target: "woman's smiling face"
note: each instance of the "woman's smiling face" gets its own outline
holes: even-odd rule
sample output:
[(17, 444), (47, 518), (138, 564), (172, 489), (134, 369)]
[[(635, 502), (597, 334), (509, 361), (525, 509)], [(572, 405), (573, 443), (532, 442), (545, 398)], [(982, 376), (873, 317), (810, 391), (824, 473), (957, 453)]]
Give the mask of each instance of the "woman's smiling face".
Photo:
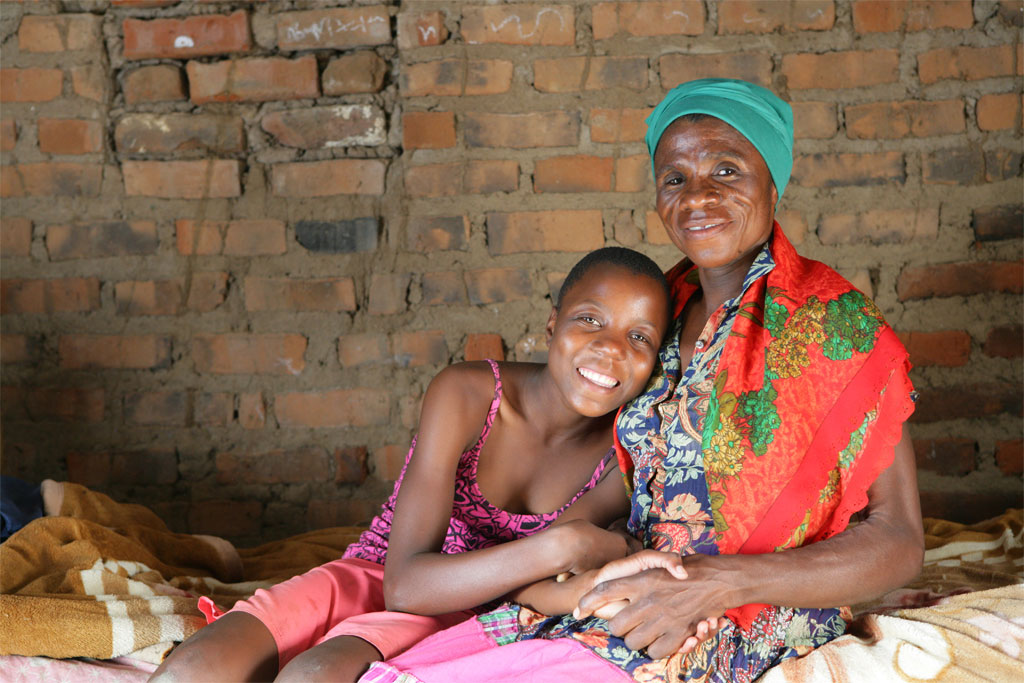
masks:
[(741, 268), (745, 272), (762, 244), (768, 239), (772, 228), (777, 194), (768, 168), (758, 151), (744, 136), (722, 120), (706, 116), (695, 121), (684, 117), (673, 122), (661, 137), (654, 155), (657, 210), (673, 243), (701, 269)]

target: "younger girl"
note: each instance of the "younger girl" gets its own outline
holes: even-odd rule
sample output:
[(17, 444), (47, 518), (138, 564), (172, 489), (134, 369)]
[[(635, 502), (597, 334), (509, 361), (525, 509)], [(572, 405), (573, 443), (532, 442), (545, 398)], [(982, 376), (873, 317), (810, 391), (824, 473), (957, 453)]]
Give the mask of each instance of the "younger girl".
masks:
[(509, 595), (546, 613), (570, 612), (590, 584), (582, 575), (557, 585), (551, 578), (562, 573), (580, 575), (630, 553), (627, 537), (604, 528), (628, 512), (628, 503), (611, 449), (614, 412), (644, 389), (668, 324), (670, 295), (662, 273), (653, 261), (633, 250), (611, 247), (589, 253), (569, 272), (546, 326), (549, 348), (547, 363), (464, 362), (445, 369), (432, 380), (424, 399), (418, 432), (394, 492), (368, 530), (337, 560), (254, 595), (180, 645), (154, 675), (161, 680), (192, 680), (198, 675), (211, 680), (355, 680), (371, 662), (394, 656), (425, 637), (473, 615), (472, 608)]

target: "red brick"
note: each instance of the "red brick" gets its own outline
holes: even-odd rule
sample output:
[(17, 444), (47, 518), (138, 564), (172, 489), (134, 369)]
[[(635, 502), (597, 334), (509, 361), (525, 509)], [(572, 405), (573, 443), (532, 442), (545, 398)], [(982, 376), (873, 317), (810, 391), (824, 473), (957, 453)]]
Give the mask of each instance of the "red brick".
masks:
[(294, 59), (276, 57), (229, 60), (206, 64), (190, 60), (186, 66), (190, 89), (190, 98), (193, 103), (283, 100), (319, 97), (320, 91), (316, 59), (312, 54)]
[(390, 399), (387, 390), (371, 388), (350, 389), (315, 392), (295, 392), (278, 394), (275, 399), (275, 412), (281, 427), (311, 427), (315, 428), (362, 427), (389, 423)]
[(492, 268), (467, 271), (465, 275), (468, 295), (472, 305), (477, 305), (527, 300), (533, 296), (533, 289), (528, 274), (525, 270), (513, 268)]
[(402, 131), (403, 147), (407, 149), (437, 149), (454, 147), (456, 143), (455, 122), (454, 112), (409, 112), (402, 115)]
[(180, 312), (184, 299), (183, 280), (179, 278), (170, 280), (128, 281), (114, 283), (115, 308), (119, 315), (142, 316), (176, 315)]
[(746, 80), (766, 87), (771, 84), (773, 55), (769, 52), (760, 52), (747, 51), (736, 53), (696, 54), (687, 54), (671, 53), (659, 58), (659, 69), (662, 89), (668, 90), (684, 82), (699, 78), (720, 77)]
[(275, 195), (286, 197), (317, 197), (354, 194), (359, 195), (380, 195), (384, 193), (385, 162), (377, 159), (340, 159), (323, 161), (274, 164), (271, 171), (271, 186)]
[(102, 221), (91, 223), (78, 223), (67, 225), (50, 225), (46, 231), (46, 247), (51, 260), (59, 260), (79, 258), (96, 258), (132, 255), (146, 255), (156, 253), (158, 240), (155, 223), (150, 221)]
[(957, 100), (886, 102), (847, 106), (845, 110), (848, 135), (853, 139), (925, 137), (962, 133), (966, 130), (963, 101)]
[(651, 107), (641, 109), (590, 109), (590, 137), (592, 142), (603, 142), (610, 143), (643, 141), (646, 131), (646, 125), (645, 120), (652, 111)]
[(164, 198), (201, 199), (238, 197), (241, 193), (239, 161), (218, 159), (203, 159), (192, 161), (122, 161), (125, 193), (130, 196), (142, 196)]
[(0, 197), (29, 196), (94, 197), (99, 195), (103, 174), (103, 167), (98, 164), (86, 164), (67, 162), (41, 162), (3, 166), (0, 176), (3, 186)]
[(652, 210), (648, 210), (645, 214), (645, 232), (646, 240), (649, 244), (656, 245), (671, 245), (673, 244), (664, 225), (656, 211)]
[(330, 107), (315, 107), (272, 112), (262, 118), (261, 127), (276, 138), (280, 144), (306, 149), (322, 149), (349, 146), (370, 146), (384, 144), (386, 135), (385, 115), (379, 108), (368, 105), (338, 105)]
[(52, 100), (60, 96), (63, 88), (63, 72), (58, 69), (36, 68), (1, 68), (0, 73), (0, 102), (8, 103), (25, 102), (44, 102)]
[(403, 12), (398, 15), (397, 20), (398, 46), (400, 50), (404, 50), (443, 44), (449, 35), (444, 23), (444, 13), (440, 11), (426, 11), (422, 12)]
[(112, 483), (136, 485), (173, 484), (178, 480), (178, 465), (175, 451), (130, 451), (111, 453), (110, 477)]
[(1001, 149), (984, 150), (984, 165), (985, 171), (984, 182), (993, 183), (1009, 179), (1021, 177), (1022, 169), (1022, 162), (1024, 158), (1021, 149), (1005, 148)]
[(5, 334), (0, 334), (0, 363), (7, 364), (24, 363), (33, 360), (35, 353), (29, 338), (23, 334)]
[(505, 60), (468, 60), (450, 58), (405, 65), (400, 76), (399, 83), (402, 95), (406, 97), (479, 95), (492, 95), (507, 92), (511, 86), (513, 74), (513, 62)]
[(401, 414), (401, 424), (409, 430), (417, 429), (421, 410), (422, 396), (403, 396), (399, 401), (399, 410)]
[(84, 312), (100, 309), (100, 281), (96, 278), (61, 278), (59, 279), (0, 279), (0, 312), (7, 314), (38, 314)]
[(60, 335), (58, 342), (61, 369), (162, 369), (170, 366), (171, 360), (171, 337), (156, 335), (115, 335), (78, 334), (74, 335)]
[(310, 500), (306, 515), (307, 525), (312, 529), (318, 529), (354, 525), (367, 526), (371, 519), (379, 511), (382, 500), (370, 500), (359, 498), (342, 499), (333, 498), (326, 500)]
[[(23, 421), (29, 419), (30, 415), (27, 411), (27, 398), (26, 389), (20, 386), (2, 385), (0, 388), (0, 402), (3, 406), (5, 420), (18, 421)], [(6, 461), (7, 452), (8, 445), (5, 442), (3, 445), (4, 449), (3, 454)], [(28, 454), (34, 455), (34, 448), (30, 448)], [(5, 470), (8, 463), (4, 461)], [(36, 416), (32, 419), (38, 419)]]
[(320, 311), (327, 312), (354, 311), (356, 307), (354, 280), (350, 277), (344, 277), (306, 279), (246, 277), (244, 281), (245, 303), (247, 311)]
[(99, 122), (79, 119), (59, 119), (39, 118), (38, 123), (38, 137), (40, 151), (50, 154), (76, 155), (100, 152), (103, 148), (103, 128)]
[(333, 96), (357, 93), (374, 93), (381, 90), (388, 67), (387, 63), (372, 51), (361, 51), (353, 54), (340, 56), (329, 62), (322, 75), (322, 84), (324, 95)]
[(469, 361), (489, 359), (503, 361), (505, 357), (503, 342), (501, 335), (490, 333), (480, 333), (474, 334), (470, 333), (467, 337), (464, 349), (464, 360)]
[(908, 31), (912, 32), (945, 28), (960, 29), (972, 28), (973, 22), (973, 13), (971, 0), (918, 0), (894, 2), (890, 0), (854, 0), (852, 7), (853, 23), (855, 30), (860, 33)]
[(413, 197), (428, 197), (451, 196), (459, 194), (491, 194), (499, 192), (513, 192), (518, 188), (519, 170), (518, 163), (514, 161), (492, 160), (472, 160), (464, 162), (458, 162), (407, 167), (404, 180), (406, 192)]
[(329, 455), (323, 447), (312, 446), (290, 450), (277, 450), (264, 453), (239, 453), (223, 452), (215, 454), (215, 462), (218, 482), (222, 484), (262, 484), (301, 483), (311, 481), (325, 481), (329, 479)]
[(603, 224), (600, 210), (557, 210), (553, 211), (531, 211), (504, 213), (487, 213), (488, 248), (492, 255), (527, 252), (549, 252), (553, 251), (588, 252), (601, 247), (604, 243)]
[(367, 468), (367, 450), (365, 446), (351, 446), (337, 449), (332, 453), (332, 458), (335, 464), (335, 473), (334, 482), (339, 483), (349, 483), (360, 484), (364, 482), (368, 473)]
[(776, 213), (776, 220), (783, 229), (784, 234), (795, 246), (803, 243), (807, 234), (808, 226), (805, 216), (800, 212), (792, 210), (785, 210)]
[(620, 158), (615, 161), (615, 192), (638, 192), (646, 190), (648, 186), (648, 179), (652, 177), (650, 159), (647, 153)]
[(187, 309), (202, 312), (209, 312), (216, 309), (225, 301), (227, 292), (228, 276), (227, 272), (193, 272), (190, 278), (186, 303)]
[(904, 268), (897, 279), (897, 292), (899, 300), (904, 301), (911, 299), (952, 296), (968, 296), (976, 294), (992, 292), (1021, 293), (1024, 270), (1020, 261), (1004, 261), (1002, 262), (968, 262), (921, 266), (909, 266)]
[(467, 248), (469, 237), (469, 219), (465, 216), (419, 216), (409, 218), (406, 228), (408, 250), (416, 252), (429, 252), (441, 250), (463, 250)]
[(379, 221), (376, 217), (368, 216), (353, 219), (329, 221), (301, 220), (294, 223), (296, 242), (309, 251), (330, 254), (368, 252), (376, 250), (378, 245)]
[(1000, 19), (1008, 25), (1020, 27), (1024, 25), (1024, 6), (1020, 0), (999, 0), (997, 12)]
[(245, 151), (245, 140), (242, 118), (237, 116), (198, 114), (129, 114), (118, 121), (113, 135), (118, 152), (125, 155), (160, 156), (187, 154), (193, 156), (207, 156), (211, 154), (231, 154)]
[(985, 131), (1020, 129), (1021, 123), (1021, 98), (1019, 94), (1012, 93), (984, 95), (977, 100), (976, 116), (979, 129)]
[(838, 129), (836, 104), (828, 102), (794, 102), (790, 104), (793, 108), (795, 135), (796, 139), (826, 139), (834, 137)]
[(519, 166), (516, 161), (508, 160), (470, 160), (465, 163), (462, 188), (464, 192), (474, 194), (492, 194), (500, 192), (513, 192), (519, 188)]
[(336, 49), (346, 49), (351, 47), (389, 44), (391, 40), (390, 19), (386, 6), (344, 8), (295, 12), (284, 12), (277, 15), (277, 45), (281, 50), (288, 51), (331, 48)]
[(610, 192), (613, 164), (613, 159), (606, 157), (599, 157), (584, 155), (557, 157), (537, 160), (534, 172), (534, 192)]
[(519, 149), (541, 147), (576, 146), (579, 140), (580, 122), (578, 112), (552, 111), (517, 114), (498, 114), (478, 112), (465, 113), (462, 117), (462, 121), (465, 144), (469, 147), (506, 147)]
[(70, 70), (73, 91), (75, 95), (97, 102), (104, 102), (109, 88), (109, 74), (100, 63), (89, 64), (72, 66)]
[(256, 534), (260, 531), (263, 512), (263, 504), (256, 501), (203, 501), (192, 503), (188, 511), (189, 529), (191, 533), (201, 533), (230, 538)]
[(421, 304), (426, 306), (443, 305), (464, 305), (468, 303), (465, 283), (460, 274), (454, 271), (423, 272), (421, 283)]
[(373, 315), (390, 315), (404, 312), (407, 307), (407, 295), (411, 277), (408, 273), (375, 273), (371, 276), (369, 292), (368, 312)]
[(621, 32), (640, 37), (653, 36), (701, 35), (704, 31), (705, 16), (703, 3), (698, 0), (646, 0), (642, 2), (602, 2), (592, 6), (592, 26), (595, 41), (611, 38)]
[(915, 439), (913, 443), (918, 469), (936, 472), (945, 475), (963, 476), (977, 469), (977, 444), (973, 439), (953, 438), (943, 438), (941, 439)]
[(822, 54), (800, 53), (783, 55), (781, 69), (790, 89), (824, 88), (828, 89), (865, 87), (898, 81), (899, 49), (880, 49), (879, 50), (830, 52)]
[(375, 448), (371, 456), (374, 466), (374, 474), (380, 479), (391, 481), (397, 480), (400, 475), (405, 462), (408, 451), (408, 446), (391, 444)]
[(344, 368), (356, 367), (369, 364), (379, 363), (390, 359), (387, 337), (382, 334), (369, 333), (365, 334), (342, 335), (338, 340), (338, 355), (340, 364)]
[(1013, 76), (1016, 70), (1014, 49), (1011, 44), (991, 47), (966, 47), (942, 48), (922, 53), (918, 57), (918, 73), (921, 83), (928, 84), (947, 79), (962, 80), (975, 80), (1005, 76)]
[(971, 335), (961, 330), (949, 330), (932, 332), (901, 332), (897, 335), (909, 352), (911, 363), (916, 367), (936, 366), (945, 367), (957, 367), (966, 365), (969, 360), (971, 348)]
[(841, 275), (857, 289), (873, 299), (874, 296), (874, 290), (871, 273), (867, 268), (838, 268), (837, 271)]
[(470, 44), (495, 43), (518, 45), (549, 45), (572, 46), (575, 40), (575, 13), (572, 5), (551, 5), (517, 4), (513, 6), (474, 6), (464, 7), (462, 12), (461, 33), (465, 42)]
[(395, 363), (400, 367), (418, 367), (426, 365), (434, 365), (447, 364), (449, 359), (448, 350), (443, 331), (439, 330), (429, 330), (427, 331), (405, 332), (395, 333), (392, 338), (392, 353)]
[(175, 101), (187, 99), (185, 88), (184, 73), (179, 67), (167, 64), (160, 64), (149, 66), (144, 66), (129, 72), (123, 76), (122, 87), (126, 104), (130, 106), (143, 103)]
[(175, 223), (178, 252), (185, 255), (212, 255), (223, 254), (233, 256), (278, 255), (286, 252), (286, 225), (281, 221), (268, 219), (262, 220), (209, 221), (179, 220)]
[(995, 458), (997, 467), (1006, 475), (1013, 476), (1020, 476), (1024, 471), (1024, 441), (1017, 439), (1018, 440), (1000, 441), (996, 442)]
[(234, 402), (231, 393), (208, 393), (204, 392), (196, 395), (194, 409), (194, 420), (197, 424), (205, 426), (226, 426), (232, 421), (234, 410)]
[(10, 119), (0, 121), (0, 151), (4, 152), (12, 150), (15, 146), (17, 141), (17, 126), (14, 120)]
[(94, 50), (102, 49), (101, 25), (102, 19), (99, 15), (85, 14), (64, 14), (59, 16), (27, 15), (22, 18), (18, 31), (18, 48), (21, 52), (36, 53)]
[(534, 62), (534, 86), (538, 91), (552, 93), (574, 92), (582, 90), (594, 90), (620, 87), (635, 90), (641, 90), (647, 86), (647, 60), (643, 57), (561, 57), (552, 59), (539, 59)]
[(797, 157), (793, 168), (792, 179), (795, 184), (807, 187), (833, 187), (849, 185), (876, 185), (894, 183), (903, 183), (905, 179), (904, 159), (899, 151), (860, 154), (852, 153), (806, 155)]
[(922, 389), (915, 410), (910, 419), (914, 422), (927, 422), (988, 417), (998, 415), (1020, 416), (1022, 399), (1021, 387), (1008, 383), (979, 383), (954, 386), (941, 386)]
[(1010, 239), (1020, 239), (1024, 223), (1024, 208), (1019, 204), (1005, 206), (974, 209), (972, 223), (976, 241), (983, 242)]
[(251, 374), (300, 375), (305, 367), (306, 336), (298, 334), (261, 334), (229, 333), (225, 334), (195, 334), (192, 339), (192, 356), (197, 372), (219, 374)]
[(28, 390), (25, 400), (26, 409), (31, 419), (38, 421), (56, 420), (63, 422), (75, 422), (98, 423), (104, 419), (104, 408), (105, 394), (103, 389), (75, 388), (34, 388)]
[(155, 58), (183, 59), (192, 57), (247, 52), (252, 46), (247, 12), (240, 10), (228, 15), (209, 14), (176, 19), (164, 19), (144, 20), (128, 18), (123, 21), (123, 50), (125, 58), (131, 60)]
[(934, 240), (938, 235), (938, 226), (939, 220), (938, 207), (932, 208), (875, 210), (857, 214), (841, 214), (823, 215), (818, 231), (818, 235), (823, 244), (846, 244), (865, 241), (876, 243), (922, 242)]
[(186, 393), (181, 391), (158, 391), (156, 392), (130, 393), (124, 397), (124, 419), (128, 424), (161, 426), (186, 426), (188, 403), (188, 397)]
[(32, 239), (32, 222), (28, 218), (0, 216), (0, 254), (3, 258), (16, 257), (26, 257), (30, 255)]
[(97, 488), (109, 486), (111, 470), (111, 460), (110, 453), (88, 453), (72, 452), (67, 454), (66, 461), (69, 481), (85, 486)]
[(1020, 324), (995, 327), (989, 330), (982, 348), (985, 355), (992, 357), (1013, 358), (1020, 358), (1024, 352), (1024, 328)]
[(835, 8), (833, 0), (807, 0), (795, 3), (773, 2), (759, 2), (752, 0), (722, 0), (718, 5), (718, 34), (771, 33), (781, 30), (786, 31), (826, 31), (831, 29), (835, 22)]
[(982, 151), (977, 147), (973, 146), (966, 148), (948, 149), (922, 154), (922, 178), (926, 184), (969, 185), (985, 182), (986, 161)]

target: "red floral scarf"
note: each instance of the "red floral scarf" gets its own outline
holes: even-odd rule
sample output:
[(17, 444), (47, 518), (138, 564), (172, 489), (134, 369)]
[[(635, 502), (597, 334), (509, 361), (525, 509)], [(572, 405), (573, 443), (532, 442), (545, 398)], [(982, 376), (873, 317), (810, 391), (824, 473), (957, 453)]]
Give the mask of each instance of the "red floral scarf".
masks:
[[(775, 267), (746, 291), (720, 361), (702, 435), (702, 448), (718, 546), (722, 554), (750, 554), (777, 551), (819, 541), (844, 530), (851, 515), (867, 505), (867, 491), (879, 474), (891, 464), (903, 423), (913, 410), (907, 353), (873, 302), (828, 266), (799, 256), (776, 223), (770, 245)], [(698, 286), (687, 276), (696, 268), (686, 259), (668, 272), (677, 317)], [(764, 605), (746, 605), (727, 614), (746, 629)], [(627, 482), (632, 482), (632, 461), (616, 440), (620, 466)]]

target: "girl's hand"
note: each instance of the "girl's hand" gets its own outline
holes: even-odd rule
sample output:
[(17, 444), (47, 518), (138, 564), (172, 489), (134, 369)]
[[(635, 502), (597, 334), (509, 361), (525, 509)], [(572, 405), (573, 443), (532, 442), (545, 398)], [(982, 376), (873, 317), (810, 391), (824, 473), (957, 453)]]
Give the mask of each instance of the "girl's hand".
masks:
[(630, 549), (626, 539), (622, 534), (600, 528), (589, 522), (581, 519), (574, 519), (550, 528), (549, 532), (557, 535), (559, 546), (565, 549), (567, 560), (565, 570), (577, 576), (587, 571), (600, 568), (610, 562), (623, 558), (629, 553)]
[[(662, 552), (651, 550), (644, 550), (607, 564), (598, 571), (594, 580), (594, 585), (633, 575), (651, 569), (659, 568), (664, 569), (677, 579), (685, 579), (687, 575), (682, 565), (682, 559), (678, 554)], [(629, 604), (625, 599), (596, 605), (591, 614), (606, 619), (611, 619), (620, 611)], [(573, 610), (574, 617), (578, 619), (585, 616), (578, 606)]]

